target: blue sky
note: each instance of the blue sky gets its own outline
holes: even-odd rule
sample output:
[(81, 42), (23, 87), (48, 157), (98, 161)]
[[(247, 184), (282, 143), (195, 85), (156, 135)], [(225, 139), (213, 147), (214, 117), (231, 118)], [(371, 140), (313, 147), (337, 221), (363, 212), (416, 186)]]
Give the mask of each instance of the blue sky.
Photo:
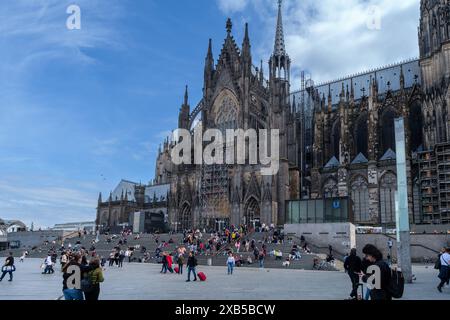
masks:
[[(267, 61), (272, 50), (277, 6), (275, 0), (66, 0), (1, 0), (0, 19), (0, 217), (4, 219), (20, 219), (29, 224), (33, 221), (36, 226), (51, 226), (55, 223), (94, 219), (98, 192), (109, 193), (122, 178), (148, 183), (153, 177), (157, 147), (177, 124), (177, 115), (183, 96), (185, 84), (189, 85), (191, 107), (202, 98), (203, 66), (209, 37), (213, 39), (214, 57), (218, 57), (225, 34), (225, 20), (230, 15), (234, 24), (233, 33), (240, 46), (245, 22), (249, 22), (254, 62)], [(420, 0), (407, 0), (400, 3), (386, 0), (321, 0), (284, 0), (284, 18), (287, 49), (293, 61), (293, 89), (297, 89), (300, 70), (304, 69), (318, 82), (418, 55), (417, 34)], [(81, 8), (81, 30), (66, 29), (67, 7), (75, 3)], [(374, 4), (381, 11), (381, 30), (371, 30), (366, 27), (367, 11)]]

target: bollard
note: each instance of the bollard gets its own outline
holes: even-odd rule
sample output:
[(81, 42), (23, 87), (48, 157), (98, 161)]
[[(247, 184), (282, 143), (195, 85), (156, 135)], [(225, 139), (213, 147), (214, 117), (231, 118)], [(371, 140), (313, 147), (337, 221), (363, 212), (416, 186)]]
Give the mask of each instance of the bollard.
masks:
[(207, 260), (207, 264), (208, 266), (212, 266), (212, 258), (208, 258)]

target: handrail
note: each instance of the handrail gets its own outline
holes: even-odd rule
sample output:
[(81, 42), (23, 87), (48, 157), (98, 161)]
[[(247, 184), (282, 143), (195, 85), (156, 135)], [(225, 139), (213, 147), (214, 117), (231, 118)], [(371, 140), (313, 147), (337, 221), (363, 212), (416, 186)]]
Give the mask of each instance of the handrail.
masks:
[[(434, 253), (439, 254), (440, 252), (436, 250), (429, 247), (425, 246), (421, 244), (410, 244), (410, 246), (415, 247), (421, 247), (427, 250), (434, 252)], [(397, 240), (396, 237), (386, 234), (381, 234), (384, 236), (388, 238), (393, 240)]]

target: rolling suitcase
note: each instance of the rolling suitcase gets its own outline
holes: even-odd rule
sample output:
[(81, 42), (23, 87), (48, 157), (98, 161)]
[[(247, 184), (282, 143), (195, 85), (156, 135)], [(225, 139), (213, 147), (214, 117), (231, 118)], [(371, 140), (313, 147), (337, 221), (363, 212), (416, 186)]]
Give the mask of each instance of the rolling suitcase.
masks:
[(178, 274), (179, 273), (179, 269), (180, 268), (176, 267), (174, 268), (174, 272)]
[(206, 276), (203, 272), (199, 272), (198, 275), (198, 276), (201, 282), (202, 281), (206, 281)]

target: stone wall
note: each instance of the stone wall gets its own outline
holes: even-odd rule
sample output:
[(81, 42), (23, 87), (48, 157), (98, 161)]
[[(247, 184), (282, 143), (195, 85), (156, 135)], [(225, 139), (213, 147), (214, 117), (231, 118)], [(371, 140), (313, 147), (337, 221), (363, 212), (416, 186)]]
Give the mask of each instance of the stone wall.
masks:
[(68, 232), (60, 231), (32, 231), (34, 232), (28, 231), (30, 232), (26, 232), (8, 233), (8, 242), (10, 243), (14, 241), (20, 241), (20, 247), (26, 249), (30, 249), (34, 246), (42, 245), (46, 240), (50, 241), (61, 239)]

